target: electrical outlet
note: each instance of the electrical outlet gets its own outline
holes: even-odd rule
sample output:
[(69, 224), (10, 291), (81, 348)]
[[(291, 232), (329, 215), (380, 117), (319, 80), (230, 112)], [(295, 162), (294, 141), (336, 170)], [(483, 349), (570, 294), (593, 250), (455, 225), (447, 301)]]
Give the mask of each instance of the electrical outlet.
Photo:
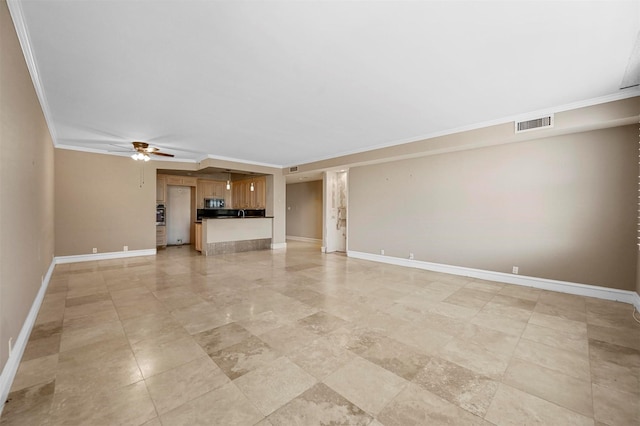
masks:
[(515, 274), (519, 274), (519, 267), (517, 266), (513, 266), (512, 269), (512, 273)]
[(385, 253), (384, 249), (381, 249), (380, 252), (381, 255), (384, 255)]
[(412, 260), (414, 260), (414, 253), (410, 253), (409, 255), (409, 259)]
[(126, 251), (124, 252), (128, 251), (128, 246), (124, 245), (126, 246), (123, 246), (123, 251)]
[(94, 254), (97, 253), (97, 248), (93, 248), (92, 251)]

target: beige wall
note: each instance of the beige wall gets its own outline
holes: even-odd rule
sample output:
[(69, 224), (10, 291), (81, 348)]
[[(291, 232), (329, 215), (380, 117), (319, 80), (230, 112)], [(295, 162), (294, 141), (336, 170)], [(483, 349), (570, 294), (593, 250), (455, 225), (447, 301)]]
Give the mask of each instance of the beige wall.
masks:
[[(94, 247), (98, 249), (98, 253), (122, 251), (125, 245), (131, 250), (155, 249), (156, 245), (155, 234), (156, 162), (144, 163), (136, 162), (127, 157), (123, 157), (59, 149), (55, 149), (55, 230), (56, 234), (55, 249), (56, 256), (91, 254)], [(144, 183), (142, 183), (142, 170), (144, 174)]]
[(8, 360), (8, 341), (11, 337), (15, 342), (41, 285), (42, 279), (52, 262), (54, 247), (53, 169), (54, 165), (52, 141), (24, 59), (6, 3), (2, 1), (0, 5), (0, 48), (2, 55), (0, 62), (0, 311), (0, 371)]
[(630, 290), (636, 289), (636, 234), (635, 230), (637, 193), (637, 125), (626, 126), (385, 163), (351, 168), (349, 178), (349, 250), (377, 254), (383, 249), (388, 256), (407, 258), (412, 251), (418, 260), (508, 273), (517, 265), (523, 275)]
[(307, 182), (286, 185), (286, 191), (287, 220), (286, 223), (286, 235), (291, 236), (309, 238), (322, 240), (322, 180)]

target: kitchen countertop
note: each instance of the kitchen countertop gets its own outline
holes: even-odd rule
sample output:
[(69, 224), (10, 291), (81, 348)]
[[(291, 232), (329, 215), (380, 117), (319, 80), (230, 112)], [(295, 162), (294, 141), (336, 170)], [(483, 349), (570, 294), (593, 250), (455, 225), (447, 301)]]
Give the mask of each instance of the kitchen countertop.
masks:
[[(203, 220), (220, 220), (237, 219), (241, 220), (250, 219), (272, 219), (275, 217), (271, 216), (259, 216), (257, 217), (217, 217), (203, 218)], [(202, 223), (202, 220), (198, 220), (194, 222), (197, 223)]]

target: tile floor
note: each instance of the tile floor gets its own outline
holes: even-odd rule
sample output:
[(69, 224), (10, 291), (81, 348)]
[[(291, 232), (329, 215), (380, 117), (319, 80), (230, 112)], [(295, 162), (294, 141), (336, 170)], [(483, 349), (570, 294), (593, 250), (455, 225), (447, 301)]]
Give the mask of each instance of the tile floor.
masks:
[(4, 425), (317, 425), (324, 424), (374, 425), (527, 425), (640, 425), (640, 326), (632, 318), (630, 305), (351, 259), (339, 254), (324, 255), (313, 245), (289, 241), (289, 249), (203, 257), (186, 247), (170, 248), (150, 257), (57, 265), (0, 421)]

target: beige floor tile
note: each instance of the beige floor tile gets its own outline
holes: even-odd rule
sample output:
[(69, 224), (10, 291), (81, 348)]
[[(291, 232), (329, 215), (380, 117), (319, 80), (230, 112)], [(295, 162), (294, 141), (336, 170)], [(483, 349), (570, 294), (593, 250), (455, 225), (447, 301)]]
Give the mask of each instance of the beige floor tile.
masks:
[(623, 366), (615, 363), (597, 359), (590, 359), (592, 383), (604, 388), (608, 388), (638, 395), (640, 401), (640, 369), (631, 367)]
[(503, 378), (504, 383), (573, 411), (589, 417), (593, 417), (593, 407), (591, 389), (591, 382), (575, 378), (541, 366), (514, 358), (511, 362)]
[(259, 335), (258, 337), (276, 350), (284, 354), (294, 351), (318, 338), (318, 335), (296, 324), (282, 326)]
[(391, 335), (394, 339), (413, 347), (422, 352), (429, 354), (435, 354), (443, 347), (455, 337), (445, 331), (440, 331), (435, 329), (429, 328), (416, 327), (415, 323), (410, 323), (398, 329)]
[(190, 306), (204, 302), (204, 300), (191, 290), (183, 287), (176, 287), (162, 290), (154, 291), (153, 295), (165, 305), (169, 311)]
[(617, 345), (640, 350), (640, 326), (636, 331), (623, 328), (606, 327), (593, 325), (587, 325), (587, 332), (588, 338)]
[(571, 332), (567, 331), (561, 331), (556, 329), (540, 326), (531, 323), (527, 325), (522, 337), (523, 338), (557, 348), (573, 351), (583, 355), (588, 355), (588, 340), (586, 331), (582, 332), (576, 331)]
[(347, 322), (335, 316), (322, 311), (320, 311), (298, 320), (297, 324), (307, 330), (320, 335), (326, 334), (346, 324)]
[(207, 354), (211, 355), (223, 349), (241, 342), (253, 335), (243, 327), (236, 323), (229, 323), (216, 328), (201, 332), (194, 335), (193, 337), (198, 344), (204, 349)]
[(383, 337), (375, 342), (365, 351), (359, 354), (364, 358), (373, 363), (409, 381), (413, 379), (418, 373), (429, 361), (430, 357), (424, 353), (412, 347), (387, 337)]
[(141, 381), (118, 389), (88, 395), (83, 398), (78, 398), (76, 394), (55, 393), (50, 413), (49, 425), (86, 425), (141, 424), (156, 417), (156, 412), (152, 401), (149, 396), (144, 382)]
[(465, 287), (458, 290), (443, 301), (445, 302), (466, 307), (480, 309), (490, 300), (495, 296), (491, 293), (486, 292)]
[(127, 319), (121, 322), (125, 332), (126, 336), (131, 343), (136, 343), (147, 339), (164, 336), (168, 334), (179, 335), (186, 337), (188, 334), (176, 319), (167, 312), (158, 312)]
[(57, 354), (47, 356), (33, 359), (20, 363), (19, 367), (11, 387), (11, 392), (13, 392), (36, 385), (50, 382), (51, 380), (55, 379), (57, 368), (59, 355)]
[(150, 395), (159, 414), (163, 414), (176, 408), (185, 403), (226, 384), (230, 381), (218, 366), (208, 357), (203, 357), (151, 377), (145, 380)]
[(57, 333), (49, 336), (36, 339), (29, 339), (21, 360), (21, 362), (56, 354), (60, 351), (60, 347), (61, 333)]
[[(56, 424), (203, 424), (245, 424), (265, 426), (295, 422), (306, 424), (346, 418), (358, 425), (379, 414), (370, 424), (487, 424), (486, 420), (509, 424), (596, 424), (603, 426), (640, 423), (634, 413), (640, 393), (640, 329), (631, 317), (631, 305), (347, 258), (344, 254), (321, 254), (317, 245), (290, 241), (287, 250), (263, 251), (204, 257), (187, 247), (162, 249), (156, 256), (57, 265), (26, 348), (12, 394), (13, 402), (6, 406), (0, 424), (43, 424), (45, 416)], [(286, 378), (278, 377), (274, 363), (311, 384), (292, 390)], [(242, 384), (272, 417), (268, 419), (228, 377)], [(147, 397), (132, 390), (139, 383), (147, 385)], [(152, 396), (157, 409), (146, 411)], [(490, 395), (499, 380), (502, 391)], [(405, 379), (426, 384), (425, 389)]]
[(213, 305), (207, 302), (202, 303), (179, 309), (172, 311), (171, 315), (192, 335), (227, 324), (233, 321), (232, 319), (218, 309)]
[(504, 294), (506, 289), (512, 286), (505, 286), (500, 292), (491, 299), (490, 303), (498, 304), (509, 307), (532, 311), (536, 305), (536, 301), (528, 298), (522, 298), (511, 295)]
[(0, 425), (4, 426), (15, 425), (31, 425), (46, 424), (53, 398), (55, 383), (53, 380), (49, 382), (39, 384), (16, 391), (12, 392), (8, 395), (7, 400), (3, 407), (2, 416), (0, 420)]
[(589, 339), (589, 356), (592, 361), (608, 361), (622, 366), (640, 370), (640, 350), (638, 350), (593, 339)]
[(594, 424), (593, 419), (584, 416), (527, 393), (501, 383), (485, 417), (485, 419), (499, 426), (506, 425), (520, 426), (525, 425), (580, 425), (591, 426)]
[(480, 417), (484, 416), (498, 387), (499, 383), (487, 377), (453, 363), (434, 356), (427, 365), (418, 373), (413, 382), (436, 395)]
[(336, 344), (328, 337), (323, 337), (317, 339), (295, 351), (288, 354), (287, 357), (317, 379), (321, 380), (353, 359), (355, 355), (347, 349)]
[(577, 333), (581, 334), (587, 332), (587, 324), (583, 322), (566, 319), (561, 317), (534, 312), (529, 321), (532, 324), (557, 330), (572, 333)]
[(345, 425), (364, 426), (370, 424), (372, 417), (331, 389), (322, 383), (318, 383), (270, 415), (268, 421), (274, 425)]
[(144, 340), (131, 344), (132, 348), (141, 371), (144, 377), (148, 378), (154, 375), (168, 370), (189, 362), (206, 355), (203, 349), (190, 337), (182, 337), (175, 340), (175, 336), (168, 335), (166, 336), (153, 338)]
[(470, 413), (422, 388), (415, 384), (410, 384), (379, 413), (377, 417), (378, 424), (382, 424), (386, 426), (398, 426), (449, 425), (490, 426), (490, 424), (481, 418)]
[(234, 383), (264, 415), (268, 415), (284, 405), (311, 387), (316, 383), (315, 378), (306, 372), (286, 357), (281, 357), (271, 362), (250, 372), (235, 380)]
[(514, 297), (517, 298), (537, 302), (543, 292), (542, 290), (530, 287), (521, 286), (517, 285), (505, 285), (498, 293), (498, 295)]
[(581, 380), (590, 381), (589, 362), (589, 358), (585, 355), (549, 346), (522, 338), (519, 343), (514, 353), (514, 357), (573, 377)]
[(470, 319), (478, 313), (481, 307), (473, 307), (461, 306), (457, 304), (448, 303), (446, 300), (433, 305), (427, 312), (445, 316), (457, 319), (466, 320)]
[(594, 383), (593, 387), (594, 409), (595, 419), (609, 425), (636, 425), (640, 424), (640, 403), (637, 393), (629, 393), (612, 389), (608, 387), (602, 387)]
[(477, 325), (498, 331), (518, 337), (520, 336), (526, 327), (528, 321), (520, 320), (515, 320), (511, 318), (506, 318), (500, 315), (492, 313), (484, 312), (481, 310), (475, 317), (471, 319), (471, 323)]
[(259, 335), (285, 325), (290, 325), (292, 324), (280, 316), (276, 315), (273, 311), (269, 310), (254, 316), (253, 318), (240, 321), (237, 323), (239, 324), (250, 332), (255, 335)]
[(213, 360), (224, 372), (231, 380), (233, 380), (247, 373), (265, 365), (278, 358), (281, 354), (272, 348), (266, 343), (255, 336), (251, 336), (236, 344), (232, 345), (213, 353), (210, 356)]
[(488, 351), (505, 356), (511, 356), (519, 341), (519, 337), (474, 324), (468, 324), (458, 336), (458, 338), (467, 342), (475, 344)]
[(500, 380), (508, 365), (510, 357), (496, 352), (492, 352), (485, 349), (481, 346), (472, 342), (460, 339), (454, 339), (440, 350), (437, 355), (444, 359), (462, 366), (495, 380)]
[(63, 352), (83, 346), (124, 336), (124, 331), (120, 321), (111, 321), (98, 324), (90, 327), (82, 328), (77, 328), (69, 330), (65, 328), (62, 333), (60, 345), (60, 351)]
[(141, 380), (142, 375), (127, 340), (121, 337), (115, 339), (99, 342), (61, 353), (59, 359), (56, 377), (56, 390), (77, 395), (84, 395), (98, 391), (117, 388), (131, 384)]
[(562, 306), (559, 306), (539, 301), (535, 307), (534, 312), (551, 316), (562, 318), (569, 320), (581, 322), (586, 322), (587, 315), (586, 312), (586, 308), (584, 308), (584, 301), (582, 310), (578, 310), (568, 309)]
[(324, 383), (362, 409), (371, 414), (375, 415), (399, 393), (409, 382), (388, 371), (362, 358), (356, 358), (324, 379)]
[(97, 302), (90, 303), (69, 307), (65, 309), (64, 316), (65, 319), (72, 319), (86, 316), (90, 315), (94, 315), (105, 312), (115, 312), (115, 308), (113, 303), (110, 299)]

